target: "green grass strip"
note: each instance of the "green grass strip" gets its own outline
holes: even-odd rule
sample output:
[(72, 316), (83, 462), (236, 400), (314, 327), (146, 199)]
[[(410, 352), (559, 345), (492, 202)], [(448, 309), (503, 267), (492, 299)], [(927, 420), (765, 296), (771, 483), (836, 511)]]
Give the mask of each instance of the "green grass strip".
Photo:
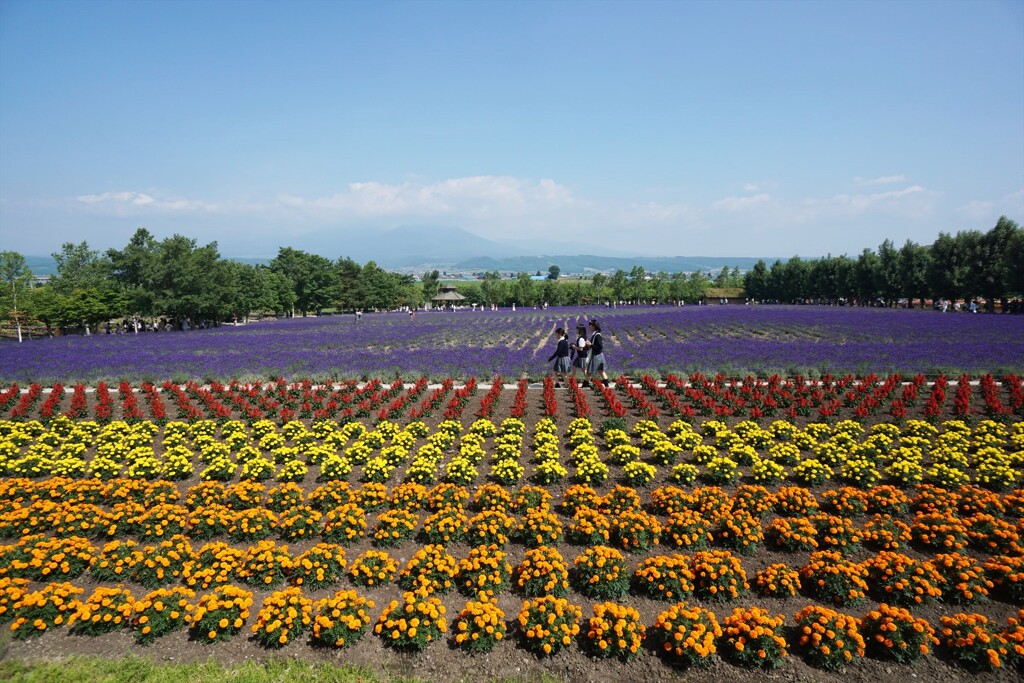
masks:
[(350, 666), (340, 666), (324, 663), (309, 663), (299, 660), (270, 660), (261, 663), (247, 662), (235, 665), (223, 665), (215, 662), (191, 663), (154, 662), (146, 658), (132, 657), (113, 659), (94, 657), (73, 657), (55, 662), (32, 662), (9, 660), (0, 662), (0, 681), (17, 681), (27, 683), (305, 683), (394, 683), (400, 681), (412, 682), (417, 679), (383, 677), (368, 670)]

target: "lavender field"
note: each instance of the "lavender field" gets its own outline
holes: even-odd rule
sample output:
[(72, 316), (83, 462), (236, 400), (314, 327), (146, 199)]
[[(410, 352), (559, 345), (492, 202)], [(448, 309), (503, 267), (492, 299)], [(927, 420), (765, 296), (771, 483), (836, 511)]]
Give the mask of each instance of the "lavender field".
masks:
[(352, 316), (298, 318), (186, 332), (80, 336), (0, 343), (0, 379), (6, 382), (187, 379), (340, 378), (365, 377), (490, 377), (497, 373), (508, 379), (546, 374), (554, 344), (554, 329), (597, 317), (604, 328), (610, 375), (705, 372), (801, 374), (891, 372), (915, 373), (1024, 371), (1024, 316), (943, 314), (932, 311), (859, 308), (707, 306), (687, 307), (558, 308), (545, 310), (421, 312), (413, 320), (401, 313), (366, 314), (358, 324)]

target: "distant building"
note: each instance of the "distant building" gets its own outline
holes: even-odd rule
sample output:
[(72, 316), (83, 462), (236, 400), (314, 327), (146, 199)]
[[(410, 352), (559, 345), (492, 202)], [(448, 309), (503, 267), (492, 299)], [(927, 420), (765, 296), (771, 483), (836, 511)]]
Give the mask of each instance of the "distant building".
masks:
[(440, 291), (431, 300), (432, 306), (437, 307), (441, 307), (458, 305), (465, 300), (465, 297), (457, 292), (455, 285), (445, 284), (440, 287)]

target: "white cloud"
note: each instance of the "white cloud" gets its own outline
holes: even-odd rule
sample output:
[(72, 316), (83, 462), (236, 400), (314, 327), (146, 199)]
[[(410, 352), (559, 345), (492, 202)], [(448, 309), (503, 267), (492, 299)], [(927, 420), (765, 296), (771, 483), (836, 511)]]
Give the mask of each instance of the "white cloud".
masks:
[(904, 175), (899, 174), (895, 175), (883, 176), (877, 178), (867, 179), (860, 177), (854, 178), (854, 182), (858, 185), (866, 186), (885, 185), (901, 183), (905, 183), (909, 179)]
[(872, 193), (844, 193), (828, 198), (806, 198), (802, 204), (807, 211), (804, 215), (807, 220), (817, 220), (823, 217), (857, 217), (872, 213), (900, 216), (910, 218), (923, 218), (933, 214), (939, 194), (917, 184), (902, 189)]
[(412, 217), (425, 218), (456, 215), (482, 216), (523, 215), (580, 205), (569, 189), (549, 179), (535, 181), (505, 176), (473, 176), (449, 179), (429, 184), (409, 182), (398, 184), (387, 184), (374, 181), (351, 183), (346, 191), (323, 197), (305, 198), (290, 195), (278, 197), (275, 204), (290, 209), (306, 209), (321, 214), (333, 214), (335, 218)]
[(97, 204), (115, 204), (139, 206), (143, 206), (154, 203), (154, 199), (150, 196), (146, 194), (134, 192), (107, 192), (100, 194), (83, 195), (76, 198), (79, 202), (92, 205)]
[(217, 211), (218, 207), (213, 204), (195, 200), (177, 199), (158, 199), (146, 193), (127, 191), (107, 192), (99, 194), (90, 194), (77, 196), (75, 201), (98, 210), (107, 210), (121, 214), (137, 209), (144, 209), (158, 211)]
[[(955, 212), (960, 216), (975, 223), (993, 223), (1003, 214), (1015, 219), (1024, 216), (1024, 188), (1006, 195), (997, 200), (974, 200), (955, 208)], [(982, 230), (983, 226), (973, 226)]]
[(761, 206), (771, 201), (771, 196), (767, 193), (762, 193), (749, 197), (729, 197), (713, 202), (710, 208), (717, 211), (734, 212), (744, 211), (753, 208)]

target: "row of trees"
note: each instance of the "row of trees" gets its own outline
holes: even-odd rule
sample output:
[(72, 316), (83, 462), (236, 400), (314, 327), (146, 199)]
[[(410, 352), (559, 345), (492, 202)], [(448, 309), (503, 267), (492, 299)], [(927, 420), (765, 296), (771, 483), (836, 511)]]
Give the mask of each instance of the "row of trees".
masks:
[(334, 260), (286, 247), (267, 265), (249, 265), (221, 258), (215, 242), (200, 247), (195, 240), (178, 235), (158, 241), (146, 229), (139, 229), (123, 249), (111, 249), (102, 255), (85, 243), (63, 245), (61, 251), (53, 254), (58, 273), (42, 286), (32, 287), (34, 279), (22, 256), (14, 252), (0, 252), (0, 304), (20, 332), (22, 320), (37, 320), (49, 330), (58, 327), (96, 326), (104, 321), (136, 316), (171, 321), (203, 321), (244, 320), (258, 310), (283, 315), (318, 313), (326, 308), (392, 308), (416, 303), (418, 291), (411, 276), (386, 272), (371, 261), (363, 266), (347, 258)]
[[(724, 279), (713, 280), (701, 273), (648, 274), (643, 267), (636, 266), (629, 273), (619, 269), (610, 276), (598, 273), (586, 280), (558, 280), (548, 277), (542, 280), (536, 280), (526, 273), (519, 273), (514, 280), (503, 279), (498, 272), (486, 272), (479, 283), (458, 285), (457, 289), (469, 304), (508, 306), (514, 303), (521, 306), (557, 305), (580, 305), (616, 301), (694, 302), (704, 297), (707, 291), (720, 280), (727, 286), (741, 286), (741, 279), (737, 271), (735, 277), (729, 271)], [(424, 276), (423, 282), (424, 296), (436, 290), (429, 284), (438, 277), (436, 272)]]
[(887, 239), (874, 251), (866, 248), (856, 259), (845, 256), (803, 260), (795, 256), (785, 262), (775, 261), (770, 268), (761, 260), (745, 275), (743, 284), (747, 297), (763, 301), (793, 302), (809, 299), (836, 301), (842, 299), (893, 305), (899, 300), (920, 300), (923, 307), (925, 299), (969, 300), (978, 298), (993, 300), (1024, 294), (1024, 230), (1004, 216), (986, 234), (976, 230), (959, 232), (953, 236), (942, 232), (932, 245), (920, 245), (908, 240), (900, 249)]

